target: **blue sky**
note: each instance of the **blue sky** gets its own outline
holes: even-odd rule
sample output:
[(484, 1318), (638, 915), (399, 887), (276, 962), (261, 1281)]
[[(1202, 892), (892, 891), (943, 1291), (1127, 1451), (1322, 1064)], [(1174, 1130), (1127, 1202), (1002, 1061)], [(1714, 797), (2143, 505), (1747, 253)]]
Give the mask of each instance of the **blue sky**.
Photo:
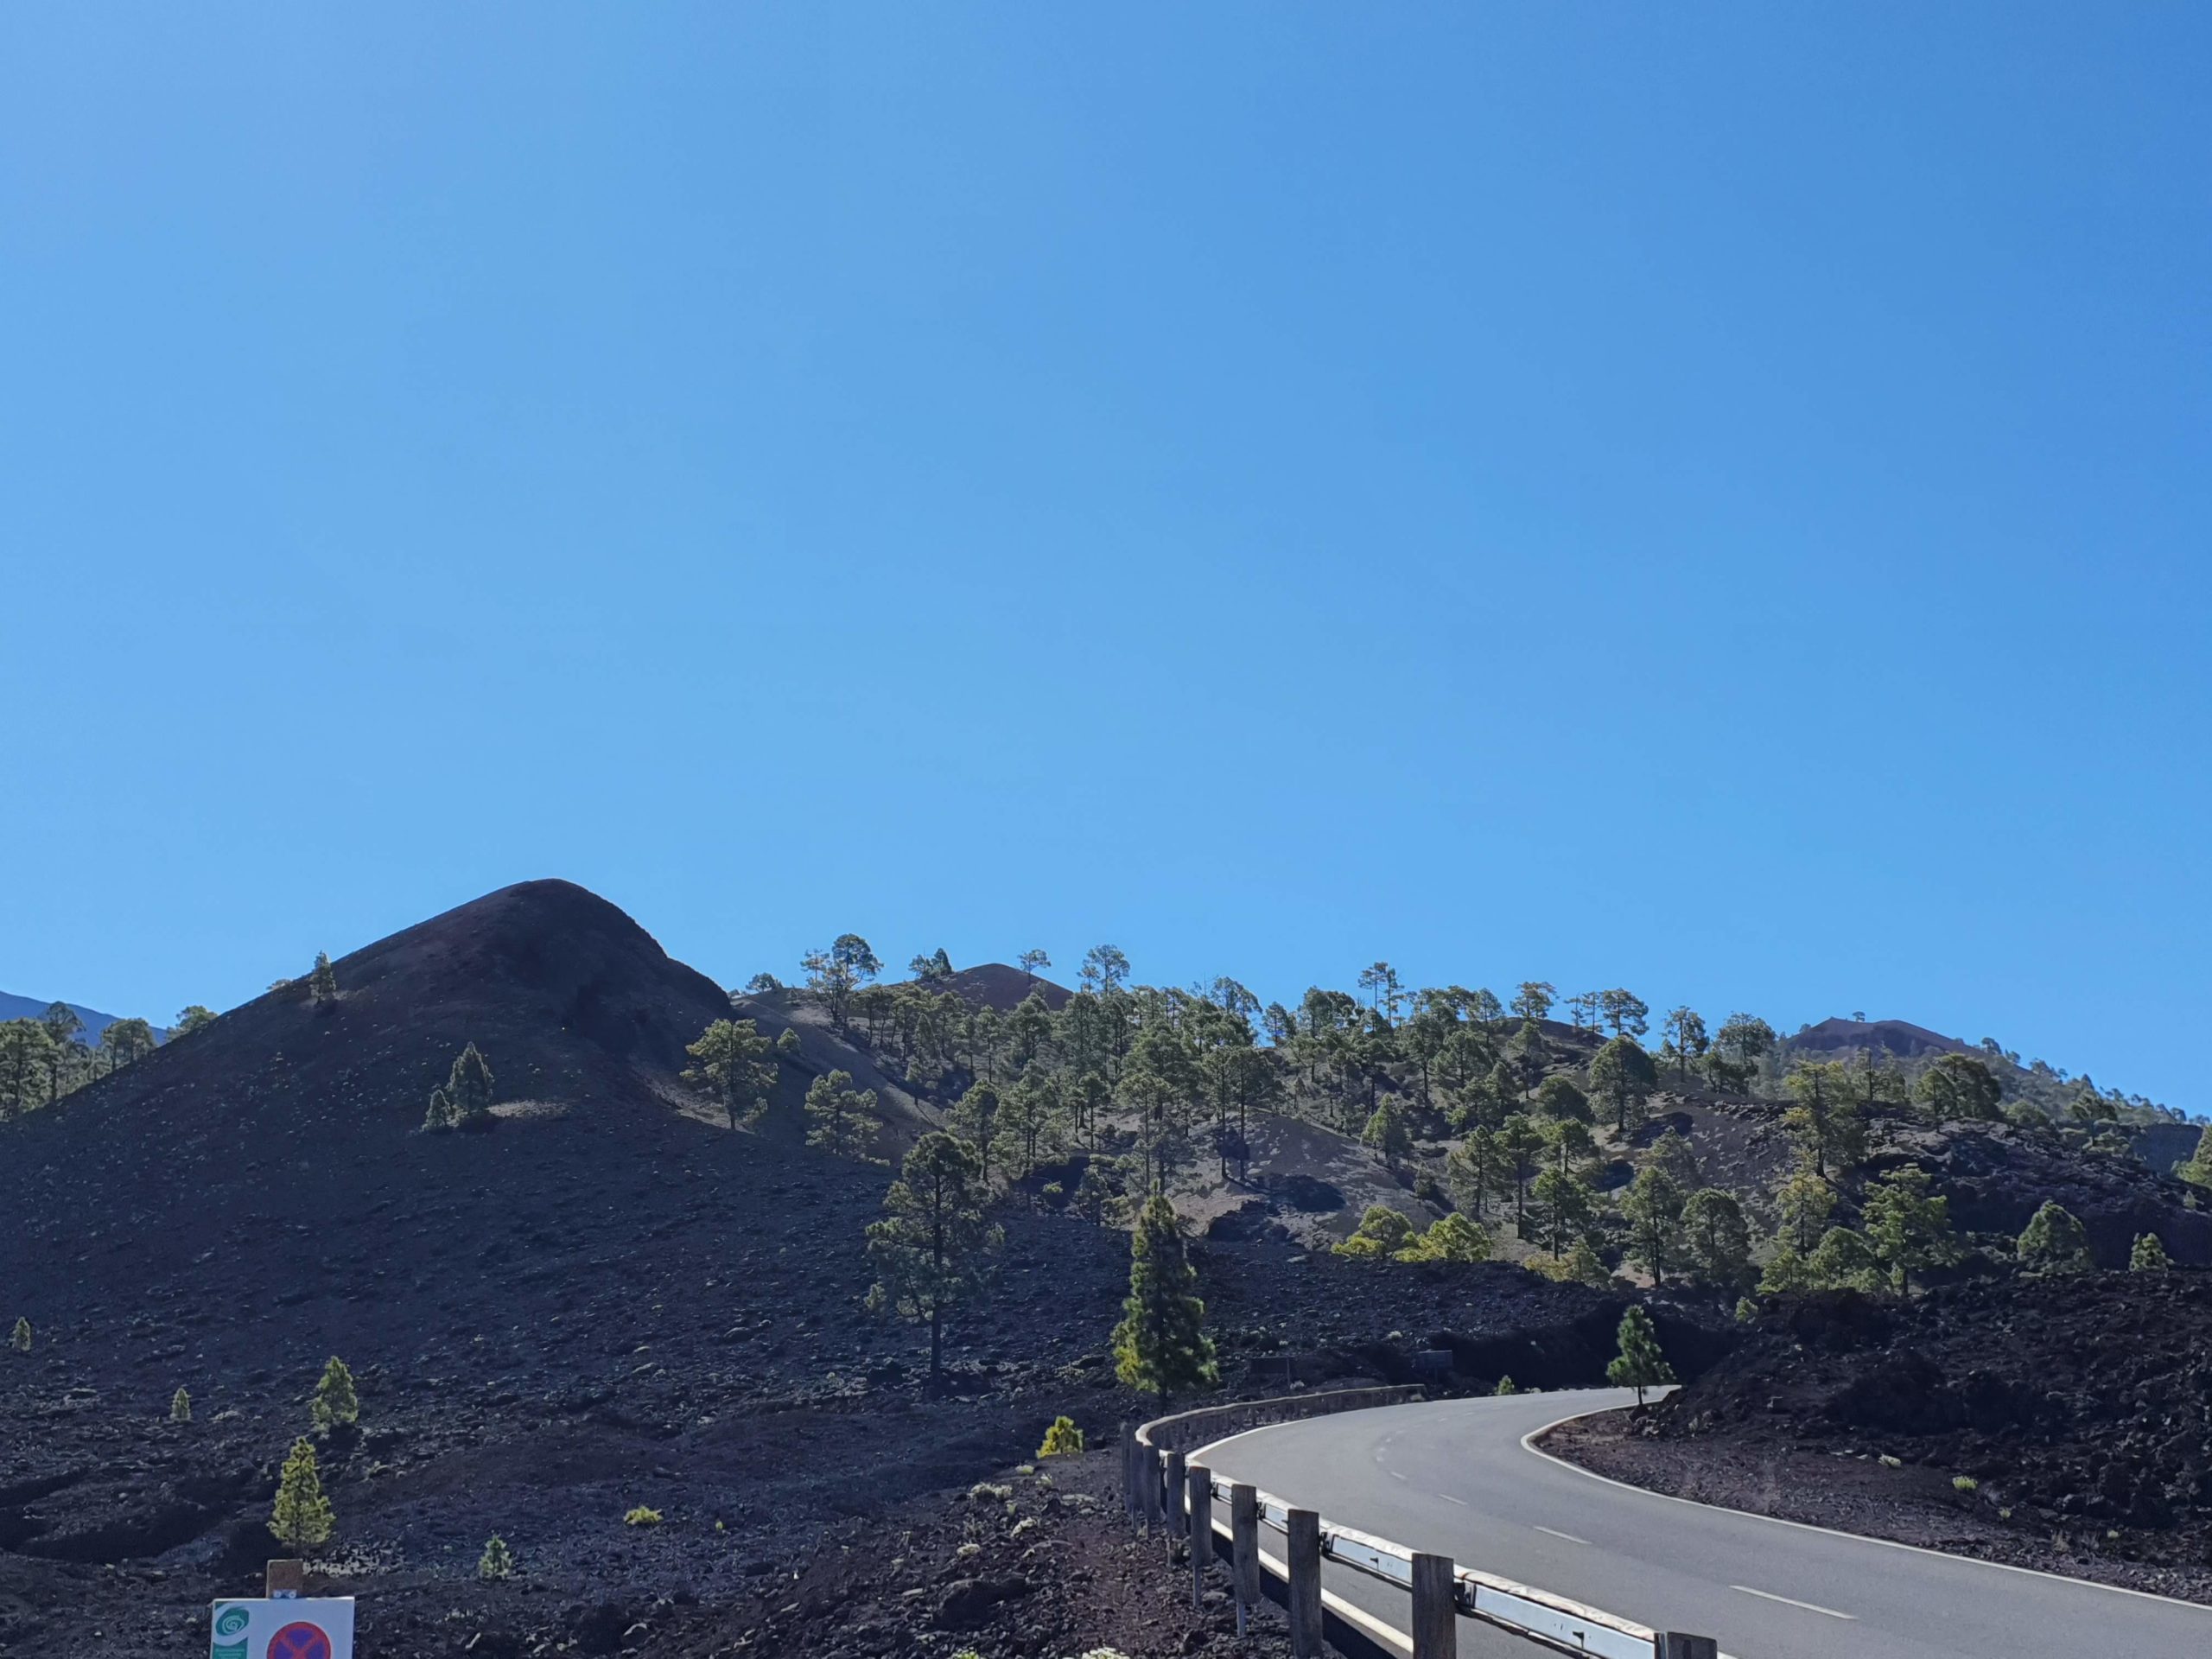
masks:
[(515, 879), (559, 874), (606, 893), (691, 963), (732, 981), (853, 928), (895, 960), (941, 944), (962, 961), (1115, 941), (1154, 981), (1231, 973), (1275, 995), (1389, 957), (1414, 982), (1600, 983), (1796, 1025), (1857, 1008), (2005, 1043), (2199, 1109), (2205, 943), (2212, 221), (2204, 211), (2212, 16), (2198, 6), (382, 6), (345, 18), (270, 6), (15, 8), (0, 19), (0, 685), (12, 728), (0, 781), (0, 987), (164, 1017), (188, 1000), (228, 1006), (303, 965)]

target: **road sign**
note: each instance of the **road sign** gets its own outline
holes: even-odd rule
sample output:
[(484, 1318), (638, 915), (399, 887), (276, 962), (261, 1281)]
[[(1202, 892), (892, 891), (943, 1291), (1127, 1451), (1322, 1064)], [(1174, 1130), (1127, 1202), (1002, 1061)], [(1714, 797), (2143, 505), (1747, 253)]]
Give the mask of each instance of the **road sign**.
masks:
[(210, 1659), (353, 1659), (354, 1599), (351, 1598), (283, 1598), (227, 1600), (213, 1604)]

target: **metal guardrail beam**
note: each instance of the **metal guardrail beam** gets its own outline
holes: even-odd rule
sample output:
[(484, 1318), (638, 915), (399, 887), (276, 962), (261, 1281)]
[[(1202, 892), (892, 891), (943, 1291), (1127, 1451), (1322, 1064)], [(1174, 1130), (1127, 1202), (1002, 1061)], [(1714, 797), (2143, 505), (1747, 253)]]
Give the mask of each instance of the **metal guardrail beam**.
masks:
[[(1421, 1398), (1419, 1389), (1373, 1389), (1205, 1408), (1141, 1425), (1130, 1438), (1131, 1478), (1146, 1489), (1131, 1496), (1131, 1510), (1165, 1520), (1171, 1536), (1186, 1529), (1202, 1493), (1210, 1494), (1214, 1532), (1235, 1547), (1234, 1509), (1236, 1484), (1216, 1475), (1183, 1477), (1186, 1452), (1198, 1444), (1270, 1424)], [(1453, 1611), (1560, 1653), (1608, 1659), (1720, 1659), (1712, 1638), (1663, 1631), (1541, 1590), (1455, 1564), (1448, 1580)], [(1391, 1541), (1320, 1517), (1319, 1558), (1414, 1595), (1438, 1587), (1445, 1562), (1433, 1556), (1417, 1575), (1414, 1553)], [(1250, 1497), (1257, 1524), (1286, 1537), (1285, 1558), (1257, 1551), (1255, 1565), (1288, 1582), (1298, 1553), (1288, 1545), (1292, 1503), (1262, 1490)], [(1411, 1637), (1341, 1603), (1338, 1615), (1373, 1627), (1405, 1652), (1427, 1659), (1422, 1632), (1434, 1630), (1442, 1611), (1416, 1606)], [(1249, 1611), (1245, 1586), (1239, 1582), (1240, 1630)], [(1294, 1585), (1291, 1604), (1301, 1604)]]

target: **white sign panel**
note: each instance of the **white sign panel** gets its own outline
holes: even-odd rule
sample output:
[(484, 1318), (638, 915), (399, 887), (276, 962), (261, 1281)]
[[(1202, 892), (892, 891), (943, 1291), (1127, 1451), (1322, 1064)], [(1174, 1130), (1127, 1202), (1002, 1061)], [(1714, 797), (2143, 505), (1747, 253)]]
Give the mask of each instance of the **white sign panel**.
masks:
[(295, 1599), (220, 1600), (213, 1605), (211, 1659), (353, 1659), (353, 1598)]

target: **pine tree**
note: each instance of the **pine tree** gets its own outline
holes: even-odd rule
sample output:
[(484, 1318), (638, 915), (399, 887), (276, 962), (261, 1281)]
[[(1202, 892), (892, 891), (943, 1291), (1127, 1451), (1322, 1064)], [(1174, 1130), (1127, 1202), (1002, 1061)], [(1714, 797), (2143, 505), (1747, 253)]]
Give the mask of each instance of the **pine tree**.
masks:
[(426, 1132), (442, 1132), (454, 1128), (456, 1124), (456, 1115), (451, 1101), (443, 1086), (433, 1088), (423, 1127)]
[(1611, 1285), (1612, 1276), (1586, 1235), (1577, 1238), (1561, 1262), (1561, 1277), (1567, 1281), (1580, 1283), (1603, 1289)]
[(339, 999), (339, 989), (334, 970), (327, 952), (318, 951), (309, 979), (310, 997), (317, 1007), (328, 1007)]
[(1878, 1182), (1863, 1206), (1863, 1223), (1869, 1240), (1892, 1275), (1897, 1289), (1910, 1291), (1914, 1274), (1950, 1259), (1954, 1252), (1947, 1198), (1929, 1196), (1930, 1178), (1926, 1171), (1909, 1164), (1896, 1169)]
[(2171, 1259), (2158, 1235), (2151, 1233), (2139, 1236), (2134, 1243), (2131, 1255), (2130, 1268), (2133, 1272), (2165, 1272), (2171, 1267)]
[(2017, 1255), (2022, 1267), (2028, 1271), (2053, 1274), (2086, 1273), (2093, 1268), (2085, 1229), (2076, 1217), (2055, 1201), (2046, 1201), (2032, 1217), (2017, 1243)]
[(1485, 1199), (1510, 1189), (1505, 1177), (1503, 1155), (1495, 1131), (1479, 1127), (1471, 1130), (1464, 1144), (1452, 1152), (1446, 1162), (1446, 1182), (1456, 1202), (1478, 1223), (1484, 1218)]
[(284, 1546), (298, 1554), (328, 1540), (334, 1524), (331, 1506), (322, 1492), (313, 1443), (305, 1436), (297, 1439), (284, 1463), (270, 1522), (269, 1529)]
[(1677, 1265), (1684, 1254), (1682, 1221), (1685, 1197), (1672, 1176), (1657, 1163), (1648, 1163), (1639, 1171), (1622, 1200), (1622, 1209), (1631, 1227), (1630, 1255), (1650, 1273), (1655, 1285), (1664, 1286), (1669, 1268)]
[(1394, 1100), (1384, 1099), (1368, 1119), (1362, 1135), (1363, 1143), (1382, 1158), (1387, 1167), (1394, 1171), (1412, 1150), (1412, 1137)]
[(1780, 1236), (1777, 1245), (1763, 1271), (1757, 1287), (1761, 1294), (1787, 1294), (1810, 1288), (1810, 1282), (1806, 1262), (1807, 1252), (1801, 1249), (1794, 1238), (1785, 1232)]
[(1732, 1193), (1709, 1186), (1691, 1193), (1681, 1212), (1688, 1258), (1699, 1279), (1707, 1285), (1723, 1288), (1738, 1287), (1750, 1278), (1751, 1233), (1740, 1202)]
[(750, 1122), (764, 1112), (777, 1076), (769, 1058), (772, 1048), (753, 1020), (715, 1020), (685, 1051), (696, 1064), (681, 1074), (692, 1086), (710, 1089), (724, 1106), (730, 1128), (735, 1129), (742, 1118)]
[(1607, 1365), (1607, 1379), (1616, 1386), (1635, 1389), (1638, 1407), (1644, 1403), (1646, 1389), (1675, 1382), (1676, 1377), (1662, 1352), (1655, 1327), (1643, 1307), (1632, 1305), (1624, 1316), (1618, 1331), (1618, 1356)]
[(503, 1581), (512, 1577), (515, 1569), (514, 1559), (512, 1552), (502, 1538), (495, 1535), (488, 1539), (480, 1559), (478, 1574), (480, 1580), (486, 1581)]
[(2200, 1137), (2198, 1145), (2191, 1159), (2177, 1166), (2173, 1173), (2180, 1179), (2202, 1187), (2212, 1188), (2212, 1125), (2208, 1125)]
[(1617, 1035), (1600, 1048), (1590, 1063), (1588, 1072), (1592, 1092), (1609, 1110), (1618, 1133), (1625, 1135), (1643, 1122), (1645, 1103), (1657, 1085), (1656, 1070), (1646, 1052), (1630, 1037)]
[(1814, 1289), (1853, 1289), (1867, 1294), (1878, 1294), (1893, 1285), (1891, 1271), (1866, 1235), (1840, 1225), (1828, 1230), (1815, 1249), (1803, 1261), (1805, 1287)]
[(491, 1069), (474, 1042), (468, 1043), (454, 1062), (446, 1087), (455, 1127), (465, 1128), (488, 1124), (494, 1083)]
[(1002, 1231), (989, 1223), (984, 1208), (988, 1198), (980, 1161), (970, 1147), (951, 1134), (935, 1132), (924, 1135), (909, 1154), (882, 1204), (887, 1215), (867, 1228), (867, 1253), (879, 1276), (868, 1296), (868, 1306), (929, 1326), (932, 1381), (942, 1375), (942, 1336), (945, 1316), (980, 1288), (988, 1257), (1002, 1243)]
[(1211, 1384), (1218, 1379), (1213, 1344), (1203, 1330), (1204, 1304), (1195, 1294), (1196, 1274), (1188, 1262), (1173, 1207), (1157, 1192), (1147, 1201), (1133, 1236), (1129, 1294), (1124, 1303), (1125, 1316), (1112, 1335), (1117, 1376), (1125, 1384), (1156, 1394), (1163, 1407), (1174, 1393)]
[(976, 1158), (981, 1179), (988, 1187), (990, 1179), (992, 1147), (997, 1138), (997, 1118), (1000, 1108), (999, 1092), (988, 1083), (979, 1082), (972, 1085), (955, 1104), (946, 1122), (949, 1130), (969, 1146)]
[(1057, 1150), (1062, 1140), (1062, 1122), (1058, 1091), (1049, 1077), (1034, 1071), (1011, 1084), (1001, 1095), (995, 1128), (1000, 1163), (1014, 1179), (1027, 1179), (1042, 1158)]
[(180, 1386), (173, 1395), (170, 1409), (170, 1420), (173, 1423), (182, 1424), (189, 1423), (192, 1420), (192, 1405), (188, 1390)]
[(1521, 1391), (1509, 1374), (1500, 1377), (1492, 1392), (1495, 1397), (1505, 1397), (1517, 1395)]
[(836, 1155), (867, 1159), (878, 1134), (877, 1098), (874, 1090), (853, 1090), (851, 1074), (842, 1070), (833, 1070), (810, 1084), (803, 1104), (811, 1124), (806, 1143)]
[(32, 1325), (26, 1317), (19, 1317), (13, 1327), (10, 1340), (11, 1345), (16, 1351), (25, 1353), (31, 1351), (34, 1343), (34, 1333)]
[(1047, 1431), (1036, 1455), (1040, 1459), (1056, 1456), (1080, 1454), (1085, 1450), (1085, 1437), (1080, 1427), (1068, 1416), (1061, 1415), (1057, 1417)]
[(313, 1427), (326, 1435), (334, 1428), (354, 1425), (359, 1420), (359, 1406), (353, 1376), (344, 1362), (334, 1355), (328, 1360), (311, 1397), (310, 1416)]

